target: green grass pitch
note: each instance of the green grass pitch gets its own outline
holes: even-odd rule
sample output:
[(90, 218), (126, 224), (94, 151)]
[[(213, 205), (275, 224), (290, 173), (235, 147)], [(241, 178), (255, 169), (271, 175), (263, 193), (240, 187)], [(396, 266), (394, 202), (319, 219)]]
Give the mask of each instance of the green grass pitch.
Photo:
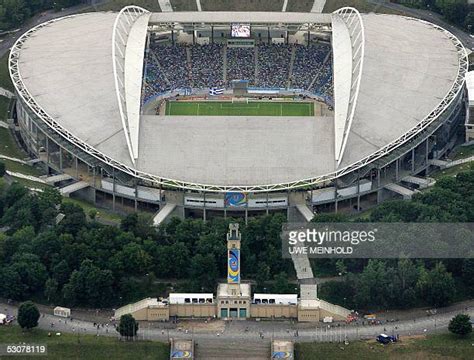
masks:
[(168, 101), (166, 104), (166, 115), (197, 116), (314, 116), (314, 103), (310, 102), (267, 102), (257, 101), (245, 103), (246, 102), (239, 102), (201, 101)]

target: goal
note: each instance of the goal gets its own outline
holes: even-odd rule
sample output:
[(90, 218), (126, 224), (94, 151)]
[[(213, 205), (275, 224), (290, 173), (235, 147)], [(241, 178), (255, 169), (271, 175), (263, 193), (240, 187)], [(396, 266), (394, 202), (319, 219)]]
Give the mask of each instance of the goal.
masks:
[(247, 98), (238, 97), (234, 97), (233, 99), (232, 97), (232, 103), (243, 103), (247, 104), (249, 103), (249, 99)]

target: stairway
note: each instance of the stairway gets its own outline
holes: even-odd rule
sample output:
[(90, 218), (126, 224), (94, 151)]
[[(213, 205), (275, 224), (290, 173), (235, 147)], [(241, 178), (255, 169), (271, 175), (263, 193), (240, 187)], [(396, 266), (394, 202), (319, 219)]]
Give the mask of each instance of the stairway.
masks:
[(292, 46), (291, 58), (290, 60), (288, 76), (287, 83), (287, 88), (290, 88), (291, 86), (292, 78), (294, 63), (296, 55), (296, 46)]
[(195, 360), (236, 360), (240, 359), (244, 360), (266, 360), (270, 359), (270, 343), (266, 341), (252, 342), (245, 340), (239, 340), (241, 341), (225, 339), (227, 340), (217, 339), (212, 339), (200, 340), (195, 342)]
[(191, 87), (194, 87), (193, 79), (192, 74), (192, 58), (191, 49), (190, 47), (186, 47), (186, 54), (188, 69), (189, 73), (189, 77), (191, 85)]
[(254, 72), (255, 79), (254, 83), (257, 84), (258, 74), (258, 47), (257, 44), (254, 48), (254, 52), (255, 70), (255, 74)]
[(227, 84), (227, 46), (224, 46), (223, 49), (223, 80), (224, 84)]

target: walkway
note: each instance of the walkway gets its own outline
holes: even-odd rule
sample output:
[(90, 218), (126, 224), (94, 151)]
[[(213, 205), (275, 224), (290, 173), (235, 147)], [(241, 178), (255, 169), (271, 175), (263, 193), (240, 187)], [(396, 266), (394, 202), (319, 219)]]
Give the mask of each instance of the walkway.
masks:
[(202, 11), (201, 3), (200, 0), (196, 0), (196, 4), (198, 11)]
[(471, 156), (471, 157), (459, 159), (457, 160), (449, 160), (449, 161), (434, 159), (429, 160), (429, 164), (432, 165), (440, 167), (442, 169), (448, 168), (467, 163), (474, 161), (474, 156)]
[(43, 184), (46, 182), (42, 179), (37, 177), (16, 172), (8, 171), (7, 169), (6, 173), (10, 176), (23, 179), (40, 183), (44, 183)]
[(160, 7), (163, 13), (164, 12), (173, 12), (173, 9), (171, 5), (170, 0), (158, 0)]
[(28, 162), (17, 158), (11, 157), (4, 155), (0, 155), (0, 159), (3, 159), (12, 161), (26, 165), (30, 165), (29, 164)]
[(72, 193), (88, 187), (91, 185), (87, 182), (83, 181), (79, 181), (68, 185), (64, 187), (59, 189), (60, 192), (62, 196), (69, 197), (70, 194)]
[(8, 90), (1, 87), (0, 88), (0, 96), (2, 96), (6, 97), (10, 99), (14, 97), (14, 94)]
[[(268, 344), (271, 338), (294, 340), (301, 342), (316, 341), (322, 342), (367, 339), (373, 339), (382, 332), (389, 334), (399, 334), (403, 336), (422, 335), (445, 332), (452, 317), (462, 312), (474, 317), (474, 301), (464, 302), (445, 309), (438, 309), (438, 314), (431, 316), (422, 316), (416, 318), (384, 323), (376, 326), (362, 325), (362, 321), (338, 327), (320, 323), (294, 323), (287, 321), (258, 322), (252, 321), (236, 321), (225, 323), (221, 331), (216, 331), (213, 325), (208, 326), (202, 322), (189, 322), (181, 321), (179, 326), (169, 323), (143, 323), (138, 332), (138, 338), (142, 339), (168, 341), (169, 338), (180, 339), (193, 339), (198, 342), (202, 340), (231, 343), (236, 350), (240, 346), (257, 346), (263, 342)], [(103, 336), (118, 336), (112, 325), (96, 328), (91, 321), (77, 320), (73, 311), (74, 321), (59, 318), (52, 315), (43, 313), (39, 321), (39, 328), (56, 332), (63, 332), (81, 334), (89, 334)], [(0, 310), (5, 313), (16, 315), (18, 307), (0, 303)], [(102, 317), (95, 321), (103, 322)], [(295, 330), (298, 330), (298, 336), (295, 336)], [(260, 331), (263, 335), (263, 340), (259, 335)], [(183, 329), (190, 329), (187, 333)]]
[(311, 12), (320, 13), (324, 12), (323, 11), (324, 5), (325, 7), (326, 0), (314, 0), (313, 6), (312, 7)]

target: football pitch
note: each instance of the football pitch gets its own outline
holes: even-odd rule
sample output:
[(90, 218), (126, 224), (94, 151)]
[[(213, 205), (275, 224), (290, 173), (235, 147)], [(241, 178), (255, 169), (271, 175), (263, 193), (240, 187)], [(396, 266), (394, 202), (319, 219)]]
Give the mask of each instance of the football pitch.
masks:
[(314, 102), (270, 102), (260, 101), (238, 102), (202, 101), (167, 101), (165, 115), (198, 116), (314, 116)]

